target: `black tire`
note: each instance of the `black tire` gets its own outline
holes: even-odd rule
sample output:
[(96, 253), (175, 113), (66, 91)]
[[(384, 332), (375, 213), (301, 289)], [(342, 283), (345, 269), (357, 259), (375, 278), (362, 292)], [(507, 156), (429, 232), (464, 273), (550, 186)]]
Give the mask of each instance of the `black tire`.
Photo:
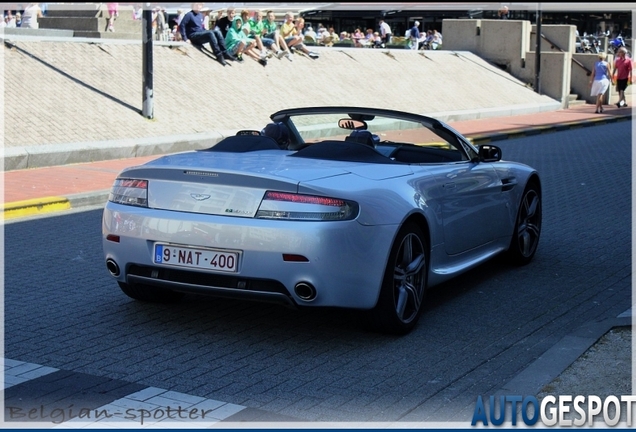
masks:
[(126, 295), (136, 300), (148, 302), (163, 303), (174, 303), (179, 301), (184, 295), (184, 293), (168, 290), (163, 288), (140, 284), (130, 284), (123, 282), (118, 282), (121, 289)]
[(515, 227), (507, 255), (512, 263), (518, 265), (526, 265), (532, 260), (536, 252), (540, 238), (542, 217), (541, 193), (539, 187), (533, 182), (529, 183), (524, 191), (517, 213)]
[(415, 223), (407, 223), (399, 231), (392, 247), (386, 267), (380, 294), (377, 305), (370, 313), (371, 325), (374, 330), (394, 334), (406, 334), (414, 328), (422, 312), (427, 283), (428, 259), (428, 243), (422, 230)]

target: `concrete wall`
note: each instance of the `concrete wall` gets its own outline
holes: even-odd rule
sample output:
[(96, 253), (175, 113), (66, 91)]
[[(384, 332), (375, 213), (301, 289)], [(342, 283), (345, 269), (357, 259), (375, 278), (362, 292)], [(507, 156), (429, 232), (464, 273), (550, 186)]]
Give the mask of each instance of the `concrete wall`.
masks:
[[(576, 35), (576, 26), (572, 25), (541, 25), (541, 31), (545, 38), (544, 40), (542, 37), (541, 51), (562, 51), (574, 53), (575, 51)], [(536, 25), (532, 25), (530, 38), (531, 40), (531, 50), (536, 50)]]
[(519, 20), (482, 20), (480, 46), (480, 53), (486, 58), (498, 64), (504, 64), (512, 66), (521, 65), (526, 56), (527, 51), (530, 49), (530, 22)]
[(480, 39), (479, 35), (481, 30), (481, 20), (468, 20), (446, 19), (442, 23), (443, 49), (449, 49), (459, 51), (469, 51), (475, 53), (479, 52), (480, 46)]
[(470, 51), (508, 70), (511, 64), (521, 65), (529, 48), (529, 22), (518, 20), (474, 20), (444, 19), (442, 33), (444, 37), (443, 50), (461, 50)]
[[(562, 102), (562, 107), (567, 108), (568, 100), (570, 93), (570, 82), (571, 54), (560, 52), (545, 52), (541, 51), (541, 56), (540, 79), (539, 83), (540, 89), (540, 94), (546, 95)], [(526, 68), (514, 69), (510, 72), (517, 77), (517, 73), (523, 81), (528, 81), (534, 85), (536, 80), (536, 51), (528, 51), (526, 58)]]
[[(534, 86), (536, 79), (536, 26), (527, 21), (517, 20), (465, 20), (450, 19), (443, 20), (444, 50), (460, 50), (470, 51), (483, 58), (504, 68), (514, 76), (530, 86)], [(540, 81), (540, 93), (560, 101), (563, 108), (568, 108), (572, 93), (589, 103), (594, 103), (595, 99), (590, 96), (589, 80), (591, 71), (598, 58), (597, 54), (576, 54), (576, 27), (572, 25), (542, 25)], [(608, 102), (615, 97), (615, 88), (611, 87), (606, 97)], [(612, 56), (608, 56), (608, 61), (612, 62)]]

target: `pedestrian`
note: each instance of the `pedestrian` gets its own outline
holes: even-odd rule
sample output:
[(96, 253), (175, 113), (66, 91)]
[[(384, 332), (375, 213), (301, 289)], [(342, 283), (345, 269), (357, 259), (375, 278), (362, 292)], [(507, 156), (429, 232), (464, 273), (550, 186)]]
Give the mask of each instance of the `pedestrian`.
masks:
[(283, 52), (285, 57), (290, 61), (293, 61), (293, 57), (291, 56), (291, 52), (280, 32), (279, 26), (276, 22), (275, 17), (275, 13), (271, 10), (266, 11), (266, 20), (263, 21), (263, 37), (273, 40), (280, 48)]
[[(319, 54), (306, 48), (303, 42), (303, 37), (300, 33), (294, 21), (294, 13), (290, 11), (285, 14), (285, 21), (280, 28), (280, 33), (290, 50), (295, 49), (293, 50), (301, 51), (313, 59), (319, 59)], [(304, 26), (304, 18), (299, 18), (302, 22)]]
[(179, 25), (179, 30), (183, 41), (190, 43), (196, 46), (202, 46), (208, 42), (212, 51), (218, 62), (224, 66), (227, 65), (226, 60), (237, 60), (234, 56), (227, 52), (224, 38), (218, 30), (205, 30), (203, 26), (203, 15), (200, 11), (204, 3), (193, 3), (191, 11), (185, 14)]
[(609, 87), (612, 74), (610, 65), (606, 60), (606, 53), (602, 52), (598, 54), (598, 60), (593, 68), (590, 82), (591, 90), (591, 96), (596, 97), (596, 109), (595, 113), (603, 113), (603, 98)]
[(261, 57), (253, 50), (256, 48), (256, 44), (255, 40), (249, 38), (242, 29), (243, 21), (240, 16), (235, 18), (228, 32), (225, 41), (228, 50), (232, 55), (236, 56), (237, 61), (241, 63), (244, 61), (242, 55), (243, 53), (257, 61), (257, 62), (263, 66), (267, 66), (267, 62), (266, 58)]
[(510, 19), (509, 18), (509, 10), (508, 6), (503, 6), (498, 12), (498, 18), (504, 20)]
[(420, 34), (419, 29), (420, 22), (419, 21), (415, 21), (413, 26), (409, 31), (409, 40), (410, 48), (413, 50), (417, 50), (419, 45)]
[(107, 30), (111, 32), (114, 32), (114, 22), (115, 20), (118, 16), (118, 3), (107, 3), (107, 8), (109, 15), (108, 22), (108, 26)]
[(24, 10), (21, 21), (19, 25), (16, 23), (17, 26), (25, 28), (31, 28), (35, 29), (39, 28), (38, 19), (44, 16), (38, 3), (30, 3)]
[(226, 37), (229, 30), (232, 26), (235, 17), (236, 11), (235, 13), (235, 8), (231, 7), (227, 7), (227, 11), (225, 16), (220, 16), (222, 13), (222, 11), (219, 11), (217, 17), (216, 26), (220, 31), (224, 38)]
[(392, 31), (388, 23), (385, 22), (383, 18), (379, 22), (380, 36), (381, 34), (382, 41), (385, 46), (391, 43)]
[(628, 85), (630, 85), (632, 81), (632, 59), (627, 56), (627, 49), (624, 47), (620, 47), (617, 53), (617, 57), (614, 63), (613, 80), (616, 84), (616, 89), (619, 94), (619, 100), (616, 104), (618, 108), (627, 106), (625, 98), (625, 91)]
[[(267, 31), (265, 27), (264, 15), (262, 11), (258, 10), (254, 14), (252, 20), (249, 21), (250, 37), (256, 40), (259, 47), (263, 46), (275, 53), (278, 59), (280, 59), (287, 53), (279, 47), (274, 38), (269, 38), (265, 35)], [(259, 38), (261, 42), (259, 45)]]

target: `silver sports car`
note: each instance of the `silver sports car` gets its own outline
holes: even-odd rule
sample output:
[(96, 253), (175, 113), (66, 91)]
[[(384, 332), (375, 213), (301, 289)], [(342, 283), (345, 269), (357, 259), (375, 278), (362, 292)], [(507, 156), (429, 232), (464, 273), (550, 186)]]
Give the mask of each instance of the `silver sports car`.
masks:
[(124, 169), (115, 181), (103, 214), (103, 245), (107, 269), (126, 295), (141, 301), (176, 301), (187, 292), (279, 303), (294, 307), (338, 307), (366, 310), (376, 329), (403, 334), (413, 329), (423, 308), (426, 289), (449, 279), (503, 252), (522, 266), (530, 261), (537, 250), (541, 227), (541, 184), (537, 170), (519, 163), (501, 161), (501, 150), (493, 145), (476, 146), (445, 123), (425, 116), (390, 110), (354, 107), (314, 107), (282, 110), (271, 115), (272, 122), (259, 131), (243, 130), (208, 149), (164, 156), (140, 166)]

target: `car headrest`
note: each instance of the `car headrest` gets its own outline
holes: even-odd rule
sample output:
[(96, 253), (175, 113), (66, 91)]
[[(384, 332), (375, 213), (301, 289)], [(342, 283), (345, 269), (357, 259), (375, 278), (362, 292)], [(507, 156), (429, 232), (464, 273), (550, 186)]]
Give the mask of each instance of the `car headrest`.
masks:
[(272, 138), (276, 141), (281, 148), (285, 148), (289, 145), (290, 141), (290, 136), (288, 128), (281, 122), (277, 122), (268, 124), (262, 131), (262, 135)]
[(368, 145), (374, 148), (378, 143), (380, 139), (369, 131), (363, 130), (357, 130), (352, 132), (349, 136), (345, 138), (345, 141), (351, 142), (355, 142)]

